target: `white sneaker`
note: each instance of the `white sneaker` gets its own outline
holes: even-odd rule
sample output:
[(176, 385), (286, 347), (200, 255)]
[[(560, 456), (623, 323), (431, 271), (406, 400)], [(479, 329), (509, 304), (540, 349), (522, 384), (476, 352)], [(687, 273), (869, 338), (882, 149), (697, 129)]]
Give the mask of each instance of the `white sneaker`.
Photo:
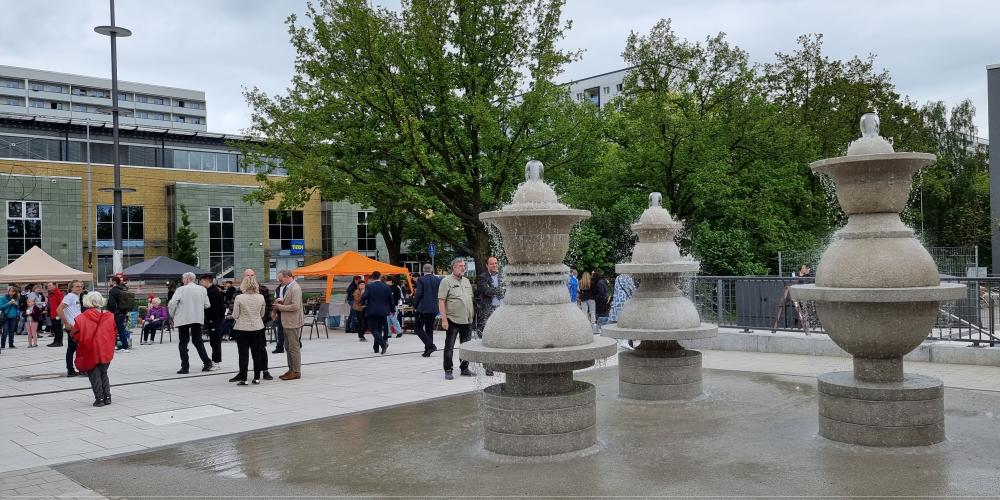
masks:
[(213, 363), (213, 364), (209, 369), (209, 371), (213, 371), (220, 370), (221, 368), (221, 363)]

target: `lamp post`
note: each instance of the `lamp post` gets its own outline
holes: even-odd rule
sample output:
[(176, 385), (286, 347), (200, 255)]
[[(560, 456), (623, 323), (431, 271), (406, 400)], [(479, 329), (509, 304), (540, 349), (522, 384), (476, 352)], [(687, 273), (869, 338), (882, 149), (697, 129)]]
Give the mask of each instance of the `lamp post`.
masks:
[(113, 273), (119, 273), (123, 271), (122, 196), (122, 191), (134, 191), (134, 189), (126, 189), (121, 187), (121, 168), (119, 154), (119, 117), (118, 94), (117, 65), (117, 37), (127, 37), (132, 35), (130, 30), (115, 25), (115, 15), (114, 0), (110, 0), (110, 25), (94, 27), (95, 32), (110, 37), (111, 45), (112, 93), (113, 151), (114, 179), (114, 188), (102, 188), (101, 191), (113, 191)]

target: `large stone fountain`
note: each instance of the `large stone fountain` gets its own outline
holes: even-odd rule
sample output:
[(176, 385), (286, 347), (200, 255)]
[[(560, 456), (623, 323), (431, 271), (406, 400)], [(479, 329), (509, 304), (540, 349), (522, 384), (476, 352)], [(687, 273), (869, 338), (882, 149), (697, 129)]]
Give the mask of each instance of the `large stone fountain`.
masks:
[(619, 356), (619, 393), (622, 398), (648, 401), (689, 399), (702, 394), (701, 352), (685, 349), (678, 341), (713, 337), (718, 333), (715, 325), (702, 323), (694, 305), (675, 284), (681, 273), (696, 272), (700, 267), (698, 262), (680, 255), (674, 237), (680, 226), (661, 205), (661, 194), (653, 192), (649, 198), (649, 207), (631, 227), (638, 236), (638, 241), (633, 250), (631, 263), (616, 264), (616, 272), (639, 276), (641, 285), (635, 293), (623, 306), (617, 323), (602, 328), (602, 335), (616, 339), (641, 340), (639, 347), (631, 352), (622, 352)]
[(933, 444), (944, 440), (943, 382), (931, 377), (903, 373), (903, 356), (917, 347), (926, 338), (936, 319), (940, 301), (965, 297), (964, 284), (941, 284), (934, 260), (899, 218), (910, 193), (912, 175), (937, 159), (932, 153), (895, 153), (892, 145), (878, 134), (879, 118), (872, 112), (861, 117), (862, 137), (850, 144), (847, 156), (816, 161), (809, 168), (832, 177), (840, 205), (850, 218), (821, 257), (814, 285), (793, 285), (791, 295), (798, 300), (816, 301), (817, 313), (832, 341), (853, 356), (853, 372), (829, 372), (818, 377), (820, 435), (832, 440), (870, 446), (913, 446)]
[(460, 359), (481, 363), (488, 369), (505, 373), (505, 382), (484, 388), (482, 408), (485, 432), (484, 447), (498, 454), (517, 456), (549, 456), (585, 449), (596, 444), (596, 391), (591, 384), (573, 380), (573, 371), (593, 366), (596, 360), (614, 355), (617, 349), (615, 341), (593, 335), (589, 319), (575, 304), (570, 303), (567, 291), (568, 269), (562, 262), (569, 247), (569, 235), (571, 227), (590, 216), (589, 211), (571, 209), (559, 202), (553, 188), (542, 181), (543, 167), (537, 160), (526, 164), (526, 179), (518, 188), (511, 203), (497, 211), (480, 214), (480, 220), (499, 229), (508, 263), (504, 270), (507, 287), (504, 303), (492, 314), (484, 328), (482, 340), (461, 344)]

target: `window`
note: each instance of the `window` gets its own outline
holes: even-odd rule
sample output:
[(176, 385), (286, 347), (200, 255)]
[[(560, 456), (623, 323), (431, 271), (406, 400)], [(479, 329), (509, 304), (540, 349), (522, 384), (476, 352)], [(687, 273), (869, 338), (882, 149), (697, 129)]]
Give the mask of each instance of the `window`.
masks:
[(42, 245), (42, 232), (41, 203), (37, 201), (8, 201), (6, 214), (7, 222), (7, 263), (12, 262), (33, 247)]
[(185, 107), (185, 102), (181, 100), (178, 100), (177, 102), (177, 106), (182, 108)]
[(45, 101), (38, 100), (32, 99), (30, 102), (30, 106), (33, 108), (44, 108), (45, 106)]
[(85, 105), (81, 104), (73, 104), (72, 109), (75, 112), (87, 112), (89, 108)]
[(24, 89), (24, 83), (22, 80), (10, 79), (5, 79), (1, 81), (3, 81), (3, 85), (7, 88)]
[(73, 87), (72, 92), (73, 94), (82, 96), (86, 96), (87, 94), (87, 89), (85, 88), (77, 87)]
[(623, 84), (622, 83), (618, 83), (616, 87), (616, 89), (618, 92), (622, 92), (623, 88)]
[(0, 104), (14, 106), (24, 106), (24, 102), (22, 98), (13, 97), (5, 96), (0, 96)]
[[(128, 247), (143, 247), (142, 243), (144, 238), (143, 221), (144, 215), (142, 206), (128, 206), (122, 205), (123, 222), (122, 229), (122, 239), (129, 241)], [(113, 205), (97, 205), (97, 240), (102, 241), (113, 241)]]
[(210, 271), (222, 278), (235, 278), (234, 227), (233, 207), (209, 207), (209, 235), (210, 251), (209, 255)]
[(606, 95), (610, 94), (610, 87), (605, 86), (603, 90), (604, 90), (604, 94)]
[(183, 123), (186, 121), (186, 117), (182, 115), (174, 115), (174, 121)]
[(281, 255), (291, 255), (292, 245), (292, 240), (304, 240), (303, 212), (300, 210), (269, 210), (268, 229), (268, 235), (269, 239), (280, 243), (279, 249)]
[(118, 97), (119, 101), (128, 101), (127, 94), (123, 92), (119, 92)]
[(358, 252), (367, 255), (377, 253), (377, 245), (376, 234), (370, 231), (369, 222), (372, 212), (366, 211), (358, 211), (357, 234), (357, 244)]

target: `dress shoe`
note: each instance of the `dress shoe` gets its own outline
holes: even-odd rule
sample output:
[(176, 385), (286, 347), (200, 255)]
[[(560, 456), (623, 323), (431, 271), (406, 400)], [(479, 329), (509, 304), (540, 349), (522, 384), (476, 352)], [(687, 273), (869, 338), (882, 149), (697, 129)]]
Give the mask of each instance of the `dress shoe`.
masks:
[(381, 354), (385, 354), (387, 350), (387, 344), (383, 344), (381, 347)]
[(79, 376), (79, 373), (75, 371), (70, 371), (68, 372), (67, 373), (67, 377), (75, 377)]
[(426, 350), (420, 355), (423, 357), (429, 357), (432, 351), (428, 350)]
[(238, 382), (242, 381), (245, 382), (246, 380), (246, 378), (238, 375), (230, 379), (229, 378), (229, 382)]
[(282, 349), (276, 349), (272, 351), (272, 354), (279, 354), (284, 353), (284, 350)]
[(178, 374), (188, 374), (189, 372), (189, 370), (187, 369), (182, 369), (175, 372)]
[(395, 338), (402, 338), (403, 336), (403, 334), (402, 333), (395, 335)]
[(103, 400), (95, 400), (95, 401), (93, 404), (94, 407), (101, 407), (105, 406), (105, 404)]
[(446, 372), (445, 370), (445, 379), (448, 380), (453, 380), (454, 378), (453, 373), (451, 370), (447, 370)]
[(264, 371), (263, 374), (263, 379), (269, 381), (274, 379), (268, 371)]
[(255, 378), (256, 379), (253, 379), (251, 383), (254, 385), (258, 385), (260, 384), (260, 380)]
[(64, 345), (61, 343), (56, 343), (54, 342), (49, 344), (48, 343), (47, 347), (61, 347)]
[(296, 380), (301, 378), (301, 374), (298, 372), (291, 372), (290, 376), (285, 380)]
[(291, 371), (288, 371), (278, 377), (279, 379), (284, 380), (288, 380), (292, 373)]
[(239, 380), (236, 385), (239, 386), (246, 386), (248, 385), (246, 381), (247, 380)]
[(466, 376), (471, 377), (476, 375), (475, 373), (468, 369), (462, 369), (460, 373), (462, 376)]
[(104, 406), (111, 405), (112, 402), (110, 397), (106, 397), (104, 400)]
[(212, 371), (215, 369), (214, 365), (210, 364), (203, 365), (202, 372), (207, 372)]

